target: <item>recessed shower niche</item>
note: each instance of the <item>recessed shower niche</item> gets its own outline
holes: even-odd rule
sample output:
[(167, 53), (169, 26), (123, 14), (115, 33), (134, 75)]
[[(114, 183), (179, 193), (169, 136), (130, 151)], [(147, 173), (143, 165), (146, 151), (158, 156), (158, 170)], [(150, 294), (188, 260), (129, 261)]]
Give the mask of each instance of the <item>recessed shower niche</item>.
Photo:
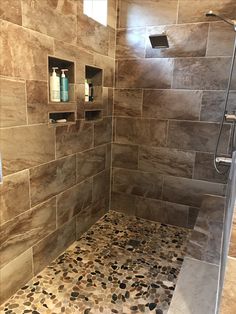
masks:
[[(85, 83), (86, 85), (86, 81), (89, 86), (89, 94), (90, 95), (85, 95), (85, 104), (89, 103), (94, 105), (98, 105), (102, 104), (102, 97), (103, 77), (103, 70), (99, 68), (87, 65), (85, 67)], [(87, 99), (86, 96), (90, 96)], [(85, 93), (86, 94), (86, 90)]]

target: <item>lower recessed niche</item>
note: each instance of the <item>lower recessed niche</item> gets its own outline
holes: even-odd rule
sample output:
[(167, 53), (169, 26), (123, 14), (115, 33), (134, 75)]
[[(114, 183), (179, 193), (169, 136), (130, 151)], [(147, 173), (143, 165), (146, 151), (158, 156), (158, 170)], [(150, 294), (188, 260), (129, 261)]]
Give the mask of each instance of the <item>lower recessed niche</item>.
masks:
[(102, 110), (86, 110), (85, 113), (85, 120), (88, 121), (92, 121), (101, 120), (102, 118)]
[(49, 113), (49, 124), (52, 125), (58, 126), (61, 125), (75, 123), (75, 112), (53, 112)]

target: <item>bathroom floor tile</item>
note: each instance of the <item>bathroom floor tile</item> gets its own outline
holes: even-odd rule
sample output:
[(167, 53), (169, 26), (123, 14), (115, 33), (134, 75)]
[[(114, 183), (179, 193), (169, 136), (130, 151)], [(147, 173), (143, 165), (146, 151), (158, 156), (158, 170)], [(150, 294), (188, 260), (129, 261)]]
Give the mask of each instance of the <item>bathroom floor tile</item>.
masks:
[(24, 287), (23, 287), (0, 308), (0, 312), (10, 314), (31, 313), (35, 314), (42, 313), (72, 313), (85, 314), (112, 313), (125, 314), (148, 313), (162, 314), (167, 313), (172, 297), (185, 254), (186, 246), (190, 231), (183, 228), (169, 226), (134, 217), (128, 217), (120, 213), (110, 211), (76, 242), (70, 247)]

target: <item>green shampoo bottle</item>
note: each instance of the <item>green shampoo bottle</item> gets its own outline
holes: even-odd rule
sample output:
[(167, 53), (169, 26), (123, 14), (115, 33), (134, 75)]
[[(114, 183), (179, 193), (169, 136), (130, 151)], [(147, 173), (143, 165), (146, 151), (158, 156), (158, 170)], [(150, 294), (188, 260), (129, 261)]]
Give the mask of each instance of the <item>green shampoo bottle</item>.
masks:
[(61, 96), (61, 101), (64, 102), (68, 102), (69, 100), (69, 84), (68, 79), (65, 74), (66, 71), (68, 71), (68, 69), (61, 69), (62, 72), (61, 77), (61, 86), (60, 90)]

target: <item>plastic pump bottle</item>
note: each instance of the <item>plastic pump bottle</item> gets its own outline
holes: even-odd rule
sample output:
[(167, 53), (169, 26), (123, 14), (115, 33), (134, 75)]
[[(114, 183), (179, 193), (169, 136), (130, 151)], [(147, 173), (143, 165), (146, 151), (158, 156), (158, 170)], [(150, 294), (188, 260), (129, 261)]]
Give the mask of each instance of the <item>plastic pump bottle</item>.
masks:
[(50, 77), (50, 100), (53, 102), (60, 102), (60, 78), (61, 77), (57, 76), (56, 70), (59, 68), (57, 67), (52, 67), (53, 71), (51, 76)]
[(62, 69), (61, 72), (62, 70), (61, 79), (61, 100), (62, 102), (66, 102), (69, 101), (69, 84), (68, 79), (65, 74), (66, 71), (68, 71), (68, 69)]
[(85, 81), (85, 102), (89, 102), (89, 84), (87, 78)]

